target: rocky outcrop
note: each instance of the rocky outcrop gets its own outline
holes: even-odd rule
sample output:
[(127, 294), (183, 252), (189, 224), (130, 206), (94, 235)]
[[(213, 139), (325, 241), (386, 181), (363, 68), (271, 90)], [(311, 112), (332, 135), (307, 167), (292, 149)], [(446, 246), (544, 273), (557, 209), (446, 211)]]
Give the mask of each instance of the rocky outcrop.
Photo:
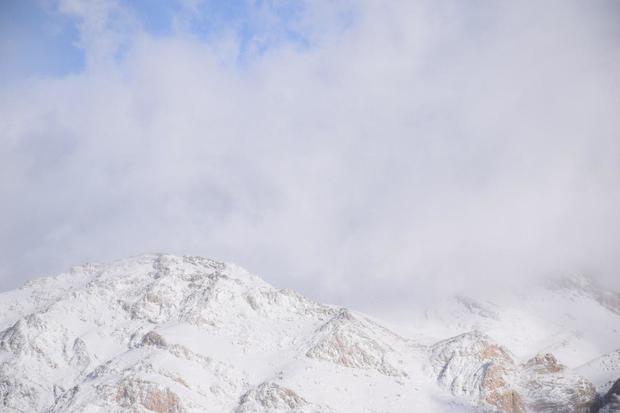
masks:
[(331, 412), (331, 409), (310, 403), (289, 388), (284, 387), (272, 382), (265, 382), (247, 392), (241, 397), (239, 405), (234, 413), (326, 413)]
[(69, 364), (77, 368), (81, 372), (85, 371), (90, 365), (92, 361), (85, 342), (79, 337), (74, 340), (72, 348), (73, 354), (69, 360)]
[(507, 350), (496, 344), (486, 335), (476, 330), (435, 344), (430, 351), (431, 364), (440, 385), (448, 389), (455, 395), (469, 399), (484, 406), (489, 406), (506, 413), (522, 413), (526, 411), (523, 399), (514, 385), (517, 367), (512, 357)]
[(178, 396), (168, 388), (162, 386), (155, 383), (138, 380), (133, 380), (129, 379), (124, 381), (119, 384), (114, 395), (114, 402), (122, 408), (130, 408), (139, 405), (150, 411), (157, 413), (184, 413), (185, 411)]
[(601, 408), (598, 413), (620, 413), (620, 379), (618, 379), (612, 386), (604, 396), (601, 401)]
[(565, 370), (565, 366), (561, 365), (557, 360), (553, 354), (547, 353), (539, 354), (534, 357), (525, 363), (524, 367), (538, 374), (544, 374), (557, 373)]
[(339, 313), (317, 330), (311, 341), (310, 347), (306, 352), (306, 356), (315, 359), (328, 361), (345, 367), (375, 370), (385, 375), (392, 376), (406, 376), (405, 372), (398, 368), (391, 359), (393, 349), (373, 331), (369, 321), (359, 319), (346, 309), (342, 309)]
[(546, 413), (562, 412), (569, 413), (590, 413), (597, 405), (597, 394), (593, 385), (586, 379), (570, 372), (556, 360), (552, 354), (547, 353), (536, 356), (523, 365), (519, 373), (519, 383), (526, 397), (528, 407), (531, 411)]
[(3, 371), (4, 369), (0, 367), (0, 411), (7, 411), (26, 412), (34, 406), (40, 406), (40, 394), (39, 389), (26, 383), (14, 378), (7, 372)]
[(508, 351), (491, 340), (487, 335), (474, 331), (435, 344), (431, 349), (431, 362), (439, 384), (448, 389), (455, 395), (465, 397), (483, 406), (488, 406), (505, 413), (520, 413), (528, 411), (544, 413), (589, 413), (597, 406), (597, 395), (593, 385), (589, 381), (566, 370), (551, 353), (539, 354), (522, 365), (517, 365)]
[(146, 334), (145, 334), (140, 342), (141, 346), (149, 346), (162, 347), (166, 348), (167, 344), (165, 340), (161, 335), (154, 331), (151, 331)]

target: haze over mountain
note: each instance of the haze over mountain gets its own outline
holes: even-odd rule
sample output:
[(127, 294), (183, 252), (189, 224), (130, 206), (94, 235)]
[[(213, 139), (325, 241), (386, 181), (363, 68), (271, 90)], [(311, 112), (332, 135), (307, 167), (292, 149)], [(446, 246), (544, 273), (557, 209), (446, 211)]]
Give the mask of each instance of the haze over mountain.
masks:
[(399, 328), (350, 309), (313, 302), (292, 291), (275, 288), (239, 267), (200, 257), (151, 254), (112, 262), (77, 266), (57, 276), (33, 280), (21, 288), (0, 294), (0, 409), (4, 412), (271, 412), (568, 412), (618, 412), (620, 391), (614, 381), (620, 378), (620, 293), (600, 287), (585, 277), (561, 278), (513, 292), (518, 301), (503, 305), (469, 296), (443, 297), (424, 313), (411, 313), (408, 328)]
[(549, 276), (583, 273), (620, 290), (620, 153), (618, 101), (620, 94), (620, 3), (614, 0), (529, 2), (395, 1), (239, 1), (3, 0), (0, 7), (0, 169), (0, 291), (16, 288), (34, 274), (60, 271), (76, 262), (105, 261), (148, 251), (169, 251), (181, 254), (212, 255), (253, 269), (272, 283), (300, 291), (318, 301), (335, 302), (371, 311), (407, 310), (410, 304), (474, 290), (501, 290)]

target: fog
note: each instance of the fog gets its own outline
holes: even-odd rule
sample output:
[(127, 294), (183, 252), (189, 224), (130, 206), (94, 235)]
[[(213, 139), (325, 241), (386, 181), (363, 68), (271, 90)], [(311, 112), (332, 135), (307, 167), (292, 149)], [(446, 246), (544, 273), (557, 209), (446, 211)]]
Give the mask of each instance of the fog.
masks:
[(118, 2), (65, 0), (47, 5), (49, 11), (69, 20), (80, 36), (74, 47), (84, 55), (84, 66), (68, 74), (14, 76), (0, 87), (0, 291), (15, 288), (33, 277), (57, 273), (77, 263), (105, 261), (151, 251), (203, 255), (240, 264), (277, 286), (293, 288), (318, 300), (370, 309), (388, 305), (403, 309), (417, 301), (462, 291), (503, 289), (560, 274), (584, 273), (619, 289), (620, 280), (620, 6), (612, 1), (486, 2), (373, 2), (306, 2), (293, 16), (281, 17), (279, 2), (243, 3), (255, 33), (241, 33), (234, 24), (216, 26), (208, 36), (198, 36), (191, 22), (203, 11), (195, 1), (176, 10), (170, 33), (151, 33), (135, 11)]

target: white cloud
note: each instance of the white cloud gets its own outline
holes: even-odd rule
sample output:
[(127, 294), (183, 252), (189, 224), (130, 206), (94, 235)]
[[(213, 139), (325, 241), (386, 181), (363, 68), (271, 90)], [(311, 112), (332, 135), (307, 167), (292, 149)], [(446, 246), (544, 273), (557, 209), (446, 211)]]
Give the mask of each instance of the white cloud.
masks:
[(75, 45), (84, 50), (88, 70), (94, 70), (101, 69), (101, 66), (107, 66), (117, 58), (128, 41), (130, 36), (139, 30), (139, 25), (135, 17), (130, 11), (115, 0), (58, 0), (57, 7), (58, 12), (74, 19), (79, 33), (79, 42)]
[[(182, 31), (166, 38), (154, 38), (134, 26), (128, 31), (109, 18), (110, 12), (125, 15), (116, 3), (63, 2), (62, 11), (77, 16), (89, 64), (83, 74), (61, 79), (40, 79), (22, 90), (3, 90), (0, 109), (3, 146), (1, 228), (8, 237), (1, 244), (4, 283), (9, 287), (41, 270), (55, 271), (82, 260), (103, 260), (151, 250), (208, 255), (240, 263), (279, 285), (296, 288), (323, 300), (371, 306), (389, 298), (395, 305), (407, 305), (418, 290), (503, 286), (510, 282), (565, 271), (588, 271), (612, 283), (619, 269), (620, 153), (618, 108), (620, 62), (613, 22), (618, 10), (607, 7), (585, 9), (583, 3), (551, 2), (534, 6), (421, 2), (363, 2), (348, 11), (331, 9), (328, 2), (310, 4), (297, 24), (312, 41), (308, 50), (282, 43), (253, 58), (248, 66), (235, 66), (238, 43), (225, 38), (204, 43)], [(121, 44), (127, 49), (122, 59), (112, 59)]]

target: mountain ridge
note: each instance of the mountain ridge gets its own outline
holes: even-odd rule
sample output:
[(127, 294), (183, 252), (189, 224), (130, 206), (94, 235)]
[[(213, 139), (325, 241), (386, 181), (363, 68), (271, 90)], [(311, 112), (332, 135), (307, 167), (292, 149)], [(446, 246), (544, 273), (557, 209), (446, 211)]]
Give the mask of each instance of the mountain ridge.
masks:
[[(57, 276), (30, 281), (19, 289), (0, 294), (0, 404), (6, 412), (94, 412), (103, 411), (126, 412), (286, 412), (399, 411), (458, 412), (462, 411), (543, 412), (559, 411), (588, 413), (599, 408), (608, 389), (576, 374), (580, 372), (595, 377), (598, 370), (563, 365), (551, 354), (541, 354), (528, 358), (515, 355), (496, 340), (498, 324), (519, 319), (492, 303), (483, 303), (469, 297), (456, 297), (453, 304), (462, 312), (446, 324), (451, 332), (469, 330), (425, 343), (383, 326), (373, 318), (346, 308), (314, 302), (292, 291), (275, 288), (240, 267), (201, 257), (148, 254), (104, 264), (84, 264)], [(563, 349), (584, 344), (583, 339), (569, 342)], [(588, 301), (597, 302), (595, 293), (588, 292)], [(599, 303), (602, 309), (617, 317), (613, 311)], [(427, 334), (436, 332), (420, 327)]]

